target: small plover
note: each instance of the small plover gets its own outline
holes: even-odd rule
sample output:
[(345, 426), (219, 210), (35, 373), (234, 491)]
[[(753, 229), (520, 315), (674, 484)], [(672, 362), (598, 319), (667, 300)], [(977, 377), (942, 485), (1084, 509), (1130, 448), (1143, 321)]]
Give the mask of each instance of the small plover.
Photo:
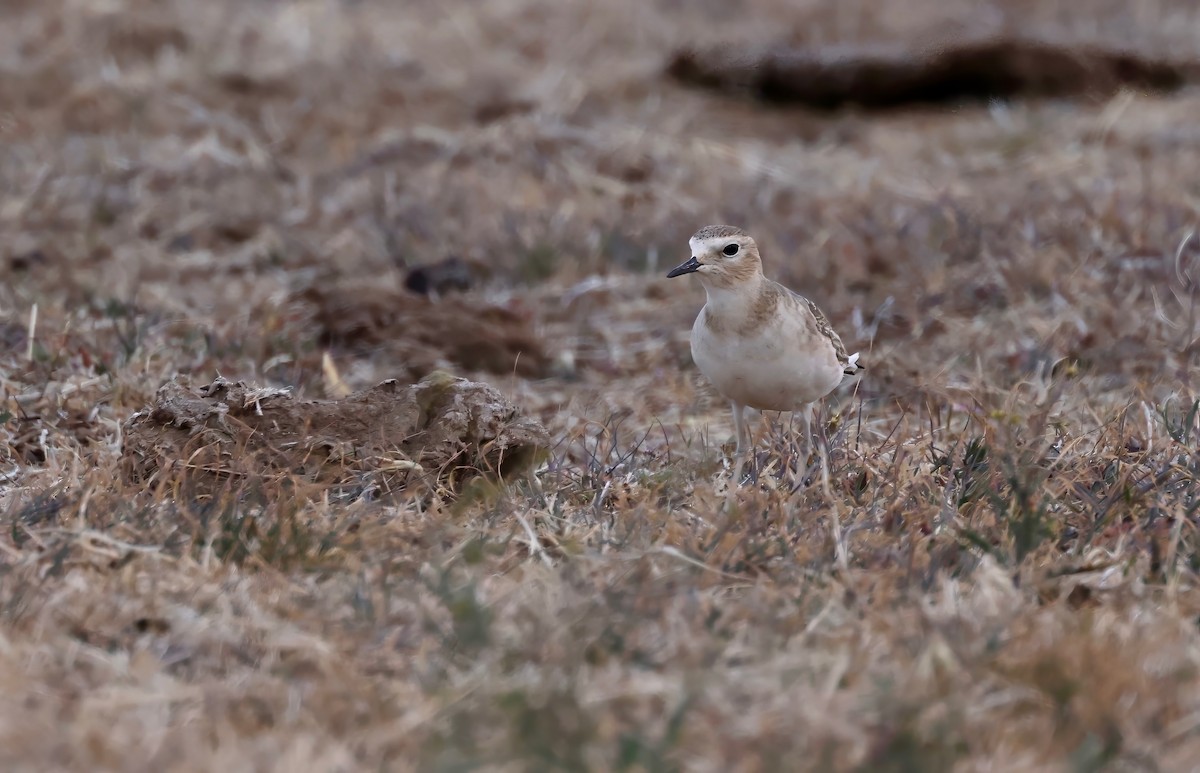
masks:
[(759, 252), (754, 240), (740, 228), (712, 224), (697, 231), (689, 241), (692, 257), (666, 274), (670, 278), (696, 273), (705, 289), (708, 300), (696, 318), (691, 334), (692, 360), (723, 396), (730, 400), (737, 439), (737, 477), (749, 443), (744, 409), (803, 413), (807, 443), (812, 443), (812, 404), (832, 392), (846, 376), (855, 375), (861, 368), (858, 353), (848, 355), (842, 342), (824, 314), (812, 301), (765, 277)]

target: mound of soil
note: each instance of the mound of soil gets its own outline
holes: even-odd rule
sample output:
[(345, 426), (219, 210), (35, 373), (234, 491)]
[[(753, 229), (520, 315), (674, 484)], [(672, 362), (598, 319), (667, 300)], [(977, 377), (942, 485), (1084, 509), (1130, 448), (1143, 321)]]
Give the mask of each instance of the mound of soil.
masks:
[(688, 49), (675, 53), (666, 72), (682, 82), (728, 92), (748, 93), (765, 102), (801, 105), (828, 111), (852, 104), (868, 109), (890, 109), (912, 104), (930, 104), (1022, 98), (1107, 97), (1122, 87), (1161, 92), (1176, 90), (1197, 77), (1198, 63), (1161, 60), (1130, 52), (1109, 50), (1096, 46), (1074, 46), (1019, 39), (996, 39), (948, 44), (927, 52), (881, 47), (808, 49), (782, 48), (765, 49), (758, 54), (733, 56), (721, 49), (705, 50)]
[(397, 491), (420, 479), (454, 487), (477, 475), (513, 476), (532, 466), (548, 446), (549, 436), (541, 423), (520, 416), (516, 408), (491, 386), (438, 373), (407, 387), (391, 379), (337, 401), (298, 401), (285, 390), (257, 387), (220, 378), (196, 390), (174, 380), (160, 386), (153, 404), (124, 422), (123, 463), (127, 478), (138, 483), (154, 483), (163, 473), (174, 472), (207, 491), (246, 478), (297, 478), (320, 484), (366, 490)]
[(466, 296), (429, 297), (406, 290), (356, 281), (336, 284), (318, 284), (300, 293), (298, 299), (312, 307), (323, 344), (352, 354), (368, 352), (391, 358), (395, 367), (403, 368), (411, 379), (418, 379), (450, 363), (471, 370), (533, 378), (548, 375), (552, 361), (529, 316), (510, 308), (484, 303)]

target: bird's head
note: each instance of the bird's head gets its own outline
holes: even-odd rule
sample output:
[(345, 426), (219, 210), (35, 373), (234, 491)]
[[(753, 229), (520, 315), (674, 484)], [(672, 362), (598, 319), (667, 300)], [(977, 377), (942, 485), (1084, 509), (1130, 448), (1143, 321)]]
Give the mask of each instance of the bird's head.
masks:
[(699, 230), (690, 238), (691, 258), (673, 269), (666, 276), (670, 278), (696, 273), (706, 287), (733, 288), (762, 276), (762, 264), (758, 249), (753, 239), (739, 228), (723, 225), (711, 225)]

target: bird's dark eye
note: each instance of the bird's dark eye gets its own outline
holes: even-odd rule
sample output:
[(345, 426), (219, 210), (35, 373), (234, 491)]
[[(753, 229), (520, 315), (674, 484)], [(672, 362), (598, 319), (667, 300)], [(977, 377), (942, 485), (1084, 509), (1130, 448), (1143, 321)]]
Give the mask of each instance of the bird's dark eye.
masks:
[(735, 243), (730, 243), (723, 248), (723, 254), (730, 257), (737, 255), (739, 249), (739, 245)]

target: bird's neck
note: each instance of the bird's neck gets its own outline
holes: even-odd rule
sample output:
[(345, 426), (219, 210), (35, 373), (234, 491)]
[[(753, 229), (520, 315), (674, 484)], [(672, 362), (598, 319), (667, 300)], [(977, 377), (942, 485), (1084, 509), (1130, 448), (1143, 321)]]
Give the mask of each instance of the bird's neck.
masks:
[(749, 315), (754, 308), (763, 289), (764, 279), (760, 273), (749, 278), (731, 284), (703, 281), (707, 297), (707, 306), (710, 312), (721, 317), (730, 318), (739, 318)]

